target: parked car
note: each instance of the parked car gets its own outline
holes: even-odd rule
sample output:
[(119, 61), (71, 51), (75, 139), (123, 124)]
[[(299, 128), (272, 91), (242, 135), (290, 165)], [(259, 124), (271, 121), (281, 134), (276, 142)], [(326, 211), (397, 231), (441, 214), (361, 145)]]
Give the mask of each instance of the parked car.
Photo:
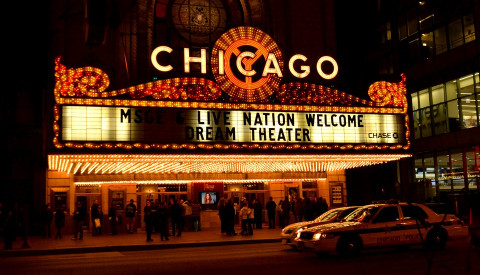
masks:
[(422, 204), (410, 203), (384, 203), (368, 205), (360, 208), (349, 216), (344, 221), (320, 225), (306, 229), (300, 232), (294, 242), (298, 248), (311, 249), (318, 252), (338, 252), (342, 254), (358, 254), (363, 248), (405, 246), (416, 244), (423, 244), (432, 249), (443, 249), (450, 236), (468, 236), (468, 228), (461, 219), (451, 214), (445, 214), (439, 215), (429, 208)]
[(293, 242), (299, 232), (300, 231), (316, 226), (323, 224), (340, 221), (355, 210), (359, 208), (359, 206), (351, 206), (347, 207), (343, 207), (331, 209), (322, 214), (312, 221), (300, 222), (289, 225), (282, 229), (281, 236), (282, 242), (283, 244), (293, 246), (291, 247), (296, 248), (296, 244), (297, 243)]

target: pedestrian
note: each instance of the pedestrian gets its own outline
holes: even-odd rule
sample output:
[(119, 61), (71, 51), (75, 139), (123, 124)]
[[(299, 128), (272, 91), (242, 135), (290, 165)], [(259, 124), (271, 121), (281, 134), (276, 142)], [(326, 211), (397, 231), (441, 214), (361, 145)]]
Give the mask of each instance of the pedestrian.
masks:
[(196, 200), (195, 200), (192, 205), (192, 214), (193, 226), (193, 230), (194, 232), (201, 231), (201, 211), (201, 207), (198, 201)]
[(262, 229), (263, 215), (263, 206), (262, 202), (258, 199), (255, 199), (253, 205), (254, 216), (254, 220), (255, 228), (258, 229)]
[(241, 219), (241, 235), (248, 235), (249, 231), (248, 229), (249, 213), (250, 209), (248, 208), (248, 204), (245, 200), (242, 204), (242, 208), (240, 210), (239, 215)]
[(146, 205), (144, 208), (144, 219), (147, 237), (146, 240), (148, 242), (152, 242), (153, 240), (151, 237), (151, 236), (153, 229), (153, 217), (151, 205), (151, 201), (149, 200), (146, 201)]
[(41, 217), (43, 228), (43, 237), (46, 238), (51, 238), (51, 226), (53, 219), (53, 212), (50, 204), (46, 204), (44, 209), (41, 215)]
[(289, 225), (290, 221), (290, 213), (291, 205), (288, 199), (288, 196), (285, 196), (285, 198), (282, 204), (282, 213), (283, 225), (284, 227), (288, 225)]
[(280, 228), (283, 228), (284, 219), (283, 218), (283, 212), (282, 208), (283, 200), (280, 200), (278, 205), (276, 207), (276, 211), (278, 218)]
[(103, 221), (103, 213), (100, 203), (98, 206), (97, 213), (97, 217), (95, 220), (95, 230), (96, 230), (95, 234), (98, 235), (102, 235)]
[(227, 232), (226, 228), (225, 215), (225, 200), (222, 198), (221, 198), (218, 203), (218, 215), (220, 220), (221, 228), (221, 232), (222, 234)]
[(55, 224), (57, 232), (56, 231), (55, 239), (62, 238), (61, 231), (65, 224), (65, 205), (63, 205), (55, 211)]
[(182, 232), (181, 225), (182, 214), (182, 210), (175, 198), (170, 198), (170, 212), (172, 223), (172, 234), (174, 237), (177, 231), (177, 236), (180, 237)]
[(313, 210), (313, 206), (310, 198), (306, 198), (304, 201), (303, 212), (304, 210), (304, 217), (305, 221), (312, 221), (314, 218)]
[(235, 228), (235, 216), (236, 212), (234, 204), (232, 199), (229, 199), (226, 204), (225, 207), (224, 220), (225, 218), (225, 228), (227, 235), (232, 236), (236, 235)]
[(269, 229), (274, 229), (275, 227), (275, 213), (277, 206), (275, 202), (271, 196), (269, 199), (269, 200), (266, 205), (267, 215), (268, 219)]
[(328, 206), (327, 202), (325, 198), (320, 197), (320, 199), (321, 199), (319, 208), (320, 210), (320, 215), (324, 213), (328, 210)]
[(133, 233), (134, 231), (135, 217), (137, 209), (133, 199), (131, 199), (129, 204), (127, 204), (126, 209), (126, 221), (127, 233)]
[(168, 215), (169, 217), (168, 211), (168, 207), (165, 201), (161, 202), (159, 207), (157, 211), (158, 220), (159, 224), (159, 229), (162, 242), (165, 238), (165, 240), (169, 240), (168, 235)]
[(118, 219), (117, 214), (117, 210), (115, 205), (114, 202), (112, 202), (109, 209), (108, 214), (108, 218), (110, 226), (110, 233), (113, 235), (117, 235), (117, 225)]
[(99, 202), (96, 198), (93, 203), (90, 210), (91, 221), (92, 227), (91, 225), (92, 235), (93, 236), (97, 235), (98, 230), (96, 230), (100, 227), (99, 212)]
[(252, 207), (248, 207), (248, 204), (247, 206), (249, 210), (248, 213), (248, 235), (253, 235), (253, 229), (255, 221), (255, 212), (253, 208)]
[(77, 202), (73, 217), (74, 223), (74, 237), (71, 239), (76, 241), (79, 236), (78, 240), (82, 240), (83, 238), (83, 225), (85, 222), (86, 211), (85, 209), (80, 202)]
[(295, 207), (295, 213), (296, 221), (298, 222), (302, 222), (304, 217), (303, 199), (301, 198), (297, 198), (295, 204), (294, 209)]

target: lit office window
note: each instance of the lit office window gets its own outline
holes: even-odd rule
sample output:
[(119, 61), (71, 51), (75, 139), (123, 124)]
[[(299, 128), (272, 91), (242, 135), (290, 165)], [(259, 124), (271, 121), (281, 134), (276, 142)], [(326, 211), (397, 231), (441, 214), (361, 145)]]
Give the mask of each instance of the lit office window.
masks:
[(459, 111), (458, 100), (456, 99), (447, 102), (448, 114), (450, 132), (455, 132), (461, 130), (461, 124), (459, 118)]
[(446, 133), (448, 133), (448, 120), (446, 104), (442, 103), (437, 105), (432, 106), (433, 113), (434, 127), (434, 134), (436, 135)]
[(477, 146), (466, 152), (467, 168), (468, 181), (469, 189), (472, 190), (477, 190), (477, 186), (480, 181), (480, 147), (478, 146)]
[(431, 105), (430, 102), (429, 94), (428, 89), (426, 89), (419, 92), (419, 96), (420, 108), (422, 108), (427, 107)]
[(470, 96), (468, 96), (461, 98), (461, 105), (463, 120), (463, 128), (470, 128), (477, 127), (477, 108), (474, 94)]
[(474, 93), (474, 80), (473, 75), (469, 75), (459, 79), (459, 96), (462, 97), (468, 95), (470, 95)]
[(453, 80), (446, 83), (446, 90), (447, 100), (457, 99), (457, 81), (455, 80)]
[(417, 110), (419, 105), (418, 104), (418, 93), (414, 93), (411, 95), (412, 99), (412, 108), (413, 110)]
[(432, 87), (432, 104), (436, 104), (440, 103), (445, 102), (445, 89), (443, 84), (442, 84)]

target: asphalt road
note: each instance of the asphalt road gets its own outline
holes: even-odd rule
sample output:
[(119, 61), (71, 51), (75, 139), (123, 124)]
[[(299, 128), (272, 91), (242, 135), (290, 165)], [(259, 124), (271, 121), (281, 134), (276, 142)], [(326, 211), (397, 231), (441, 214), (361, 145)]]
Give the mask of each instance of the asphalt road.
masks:
[(433, 253), (427, 253), (420, 247), (412, 247), (403, 250), (391, 249), (364, 251), (360, 256), (351, 258), (343, 258), (337, 255), (319, 255), (312, 253), (295, 251), (279, 243), (219, 246), (154, 250), (147, 251), (115, 252), (19, 257), (12, 257), (0, 259), (0, 274), (87, 274), (91, 275), (108, 274), (187, 274), (198, 275), (209, 274), (244, 275), (267, 274), (407, 274), (433, 274), (437, 275), (446, 274), (480, 274), (480, 249), (469, 246), (467, 238), (448, 242), (447, 249)]

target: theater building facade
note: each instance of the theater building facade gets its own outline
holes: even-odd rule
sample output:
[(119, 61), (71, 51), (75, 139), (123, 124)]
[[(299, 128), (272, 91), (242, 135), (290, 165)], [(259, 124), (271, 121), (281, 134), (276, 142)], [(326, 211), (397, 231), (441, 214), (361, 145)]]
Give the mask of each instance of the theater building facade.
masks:
[[(270, 196), (276, 201), (298, 198), (325, 198), (330, 207), (346, 205), (347, 192), (345, 170), (410, 158), (410, 132), (405, 75), (399, 75), (397, 83), (379, 81), (372, 84), (363, 98), (334, 88), (341, 69), (333, 53), (308, 50), (292, 53), (281, 48), (272, 35), (263, 30), (252, 12), (257, 1), (200, 1), (139, 1), (136, 12), (141, 14), (142, 10), (151, 17), (152, 32), (145, 31), (145, 40), (135, 40), (135, 49), (144, 53), (148, 59), (135, 57), (136, 65), (129, 64), (132, 54), (122, 50), (114, 56), (125, 55), (125, 75), (130, 81), (125, 81), (111, 68), (108, 62), (88, 62), (88, 58), (78, 61), (58, 55), (55, 60), (55, 84), (52, 91), (50, 145), (48, 151), (48, 162), (45, 200), (56, 208), (63, 206), (71, 214), (77, 201), (88, 207), (98, 199), (105, 213), (112, 204), (122, 216), (127, 203), (132, 199), (140, 210), (147, 200), (167, 201), (171, 198), (200, 202), (202, 206), (202, 222), (204, 227), (214, 226), (218, 222), (216, 204), (221, 198), (235, 201), (258, 199), (265, 205)], [(97, 33), (89, 20), (86, 43), (104, 45), (109, 36), (106, 32)], [(235, 4), (249, 3), (250, 18), (236, 22), (235, 10), (230, 8)], [(150, 68), (152, 77), (146, 82), (139, 76), (146, 67)], [(129, 68), (135, 68), (136, 84), (124, 84), (134, 82)], [(141, 211), (139, 211), (138, 227), (142, 226)], [(262, 27), (277, 32), (276, 28)]]

